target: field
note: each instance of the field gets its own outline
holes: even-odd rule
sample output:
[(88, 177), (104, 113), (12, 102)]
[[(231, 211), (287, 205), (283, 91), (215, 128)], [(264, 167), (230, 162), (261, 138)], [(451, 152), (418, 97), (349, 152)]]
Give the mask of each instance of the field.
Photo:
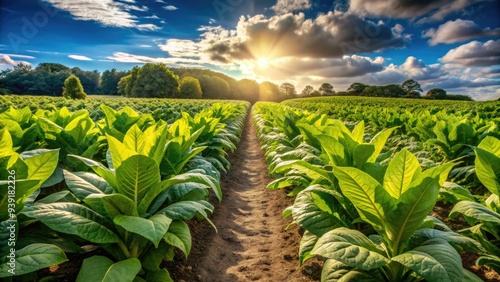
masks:
[(0, 96), (0, 189), (0, 278), (17, 281), (207, 281), (498, 281), (500, 268), (500, 102), (454, 102), (346, 97), (295, 99), (280, 103), (258, 102), (250, 109), (249, 103), (238, 101), (99, 98), (79, 101), (42, 97)]

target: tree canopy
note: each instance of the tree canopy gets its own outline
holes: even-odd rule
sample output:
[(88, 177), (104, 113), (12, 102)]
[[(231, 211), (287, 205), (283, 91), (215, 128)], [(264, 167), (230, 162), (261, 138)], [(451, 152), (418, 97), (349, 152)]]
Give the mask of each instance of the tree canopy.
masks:
[(63, 93), (63, 97), (71, 99), (85, 99), (86, 97), (86, 93), (85, 93), (79, 78), (72, 74), (64, 81)]

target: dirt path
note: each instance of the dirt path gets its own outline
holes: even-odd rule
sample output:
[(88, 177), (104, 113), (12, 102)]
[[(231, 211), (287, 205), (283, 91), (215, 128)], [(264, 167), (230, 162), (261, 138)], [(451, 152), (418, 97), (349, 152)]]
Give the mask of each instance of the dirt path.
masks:
[(196, 232), (193, 244), (197, 248), (192, 250), (190, 257), (173, 277), (175, 281), (223, 282), (250, 281), (313, 281), (309, 277), (304, 275), (298, 265), (298, 259), (297, 255), (300, 238), (297, 226), (285, 231), (288, 221), (281, 218), (282, 210), (291, 204), (291, 199), (287, 198), (284, 191), (271, 191), (266, 189), (266, 185), (273, 180), (267, 174), (267, 165), (249, 116), (246, 122), (241, 141), (236, 152), (230, 156), (232, 167), (222, 180), (223, 194), (223, 202), (217, 205), (212, 220), (217, 227), (218, 234), (213, 229), (204, 227), (204, 231)]

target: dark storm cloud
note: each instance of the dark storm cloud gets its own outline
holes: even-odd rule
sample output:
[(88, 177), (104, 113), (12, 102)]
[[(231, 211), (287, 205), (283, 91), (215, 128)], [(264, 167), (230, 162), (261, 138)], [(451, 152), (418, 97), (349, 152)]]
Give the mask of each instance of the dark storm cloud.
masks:
[[(208, 47), (203, 51), (219, 57), (221, 62), (228, 62), (234, 60), (254, 59), (263, 57), (270, 58), (297, 56), (311, 58), (336, 58), (346, 55), (371, 52), (387, 48), (403, 48), (410, 40), (410, 36), (403, 33), (403, 27), (399, 25), (390, 28), (381, 21), (376, 23), (362, 18), (355, 14), (336, 11), (320, 15), (314, 19), (305, 19), (303, 14), (288, 14), (266, 18), (262, 16), (257, 16), (249, 18), (241, 18), (235, 31), (212, 30), (204, 34), (203, 44)], [(225, 36), (220, 35), (224, 32)]]

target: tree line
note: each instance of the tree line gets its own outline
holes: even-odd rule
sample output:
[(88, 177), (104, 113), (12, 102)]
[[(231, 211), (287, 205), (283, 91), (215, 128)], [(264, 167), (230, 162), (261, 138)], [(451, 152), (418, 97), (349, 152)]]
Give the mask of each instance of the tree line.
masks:
[[(299, 94), (293, 84), (287, 82), (280, 85), (267, 81), (259, 83), (255, 80), (247, 79), (238, 80), (221, 73), (205, 69), (179, 68), (168, 68), (162, 64), (146, 64), (141, 67), (137, 66), (129, 71), (106, 70), (101, 75), (97, 70), (91, 71), (84, 71), (77, 67), (72, 68), (56, 63), (42, 63), (34, 68), (28, 65), (21, 64), (0, 72), (0, 94), (20, 94), (61, 96), (66, 78), (73, 76), (77, 77), (84, 91), (89, 94), (118, 95), (129, 97), (139, 97), (209, 99), (231, 99), (246, 100), (252, 102), (261, 101), (274, 101), (278, 102), (287, 99), (294, 98), (324, 96), (360, 96), (439, 99), (472, 100), (468, 96), (447, 94), (445, 90), (437, 88), (431, 89), (422, 96), (423, 92), (420, 84), (412, 79), (407, 80), (400, 85), (392, 84), (381, 86), (372, 86), (357, 82), (350, 85), (347, 91), (336, 92), (333, 86), (329, 83), (324, 83), (317, 89), (310, 85), (305, 86)], [(75, 81), (73, 88), (80, 90)], [(78, 93), (77, 97), (85, 97)]]

